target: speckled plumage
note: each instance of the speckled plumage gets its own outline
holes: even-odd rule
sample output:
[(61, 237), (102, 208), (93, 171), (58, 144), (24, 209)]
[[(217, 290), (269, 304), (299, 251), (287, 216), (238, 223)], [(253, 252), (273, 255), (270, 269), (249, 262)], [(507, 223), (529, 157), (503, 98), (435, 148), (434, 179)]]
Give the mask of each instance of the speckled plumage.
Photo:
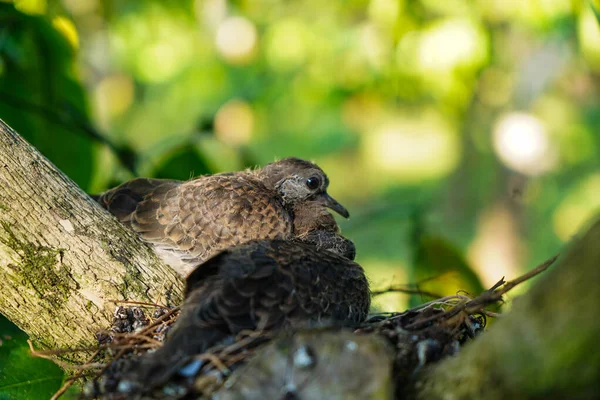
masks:
[(308, 320), (317, 321), (329, 319), (343, 323), (359, 323), (367, 317), (370, 301), (369, 287), (362, 266), (333, 252), (318, 250), (315, 246), (295, 241), (273, 240), (263, 240), (252, 242), (223, 251), (194, 270), (187, 278), (186, 298), (182, 315), (191, 316), (189, 322), (204, 327), (223, 327), (226, 333), (235, 333), (242, 329), (266, 329), (286, 325), (293, 327)]
[(346, 258), (329, 251), (318, 251), (314, 245), (294, 241), (274, 240), (263, 240), (250, 242), (221, 252), (196, 268), (187, 278), (186, 296), (179, 318), (167, 336), (165, 344), (141, 364), (139, 372), (147, 377), (143, 379), (159, 383), (177, 370), (192, 356), (206, 350), (220, 341), (243, 330), (276, 330), (286, 328), (306, 327), (308, 323), (321, 321), (342, 325), (355, 325), (366, 319), (370, 303), (369, 285), (361, 266)]
[[(183, 181), (137, 178), (108, 191), (97, 198), (99, 203), (153, 246), (160, 257), (183, 275), (187, 275), (192, 268), (223, 249), (257, 239), (286, 239), (303, 236), (317, 225), (336, 225), (334, 220), (326, 209), (328, 207), (347, 217), (347, 211), (327, 194), (328, 178), (318, 166), (305, 160), (289, 158), (266, 165), (260, 169), (213, 175), (202, 176), (189, 181)], [(307, 180), (317, 177), (319, 185), (316, 189), (307, 189)]]

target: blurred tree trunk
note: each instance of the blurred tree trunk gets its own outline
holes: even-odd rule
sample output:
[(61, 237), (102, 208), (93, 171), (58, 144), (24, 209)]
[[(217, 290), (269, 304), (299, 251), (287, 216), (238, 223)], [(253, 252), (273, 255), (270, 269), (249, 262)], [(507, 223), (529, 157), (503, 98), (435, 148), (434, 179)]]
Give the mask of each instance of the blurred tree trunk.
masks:
[(450, 358), (433, 366), (414, 383), (414, 399), (513, 399), (597, 399), (600, 392), (600, 351), (598, 347), (600, 335), (600, 319), (598, 315), (600, 304), (600, 221), (598, 221), (559, 259), (559, 264), (539, 279), (527, 294), (515, 300), (513, 309), (484, 335), (469, 345), (456, 357)]
[(0, 282), (0, 312), (31, 336), (35, 341), (52, 348), (93, 346), (96, 331), (110, 327), (115, 305), (108, 300), (130, 300), (178, 304), (182, 297), (183, 280), (177, 273), (157, 259), (152, 250), (98, 205), (37, 151), (0, 119)]

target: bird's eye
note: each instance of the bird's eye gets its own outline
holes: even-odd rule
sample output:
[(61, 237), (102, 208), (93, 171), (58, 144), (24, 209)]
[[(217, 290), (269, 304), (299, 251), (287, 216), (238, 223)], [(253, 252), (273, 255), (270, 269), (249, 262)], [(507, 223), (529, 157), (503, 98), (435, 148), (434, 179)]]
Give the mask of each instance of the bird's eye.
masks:
[(306, 180), (306, 184), (309, 189), (314, 190), (320, 187), (320, 181), (318, 177), (311, 177)]

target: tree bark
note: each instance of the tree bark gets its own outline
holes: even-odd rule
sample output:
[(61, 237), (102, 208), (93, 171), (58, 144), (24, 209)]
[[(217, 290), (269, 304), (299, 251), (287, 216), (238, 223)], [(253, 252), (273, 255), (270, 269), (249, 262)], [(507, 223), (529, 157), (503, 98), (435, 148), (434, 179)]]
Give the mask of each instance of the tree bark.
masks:
[(210, 397), (215, 400), (307, 399), (348, 400), (384, 400), (392, 398), (394, 390), (392, 375), (392, 362), (394, 351), (383, 337), (355, 335), (351, 330), (325, 329), (314, 329), (307, 331), (296, 332), (293, 336), (283, 335), (262, 349), (248, 363), (237, 370), (228, 379), (224, 387)]
[[(183, 279), (174, 271), (158, 259), (152, 250), (83, 192), (76, 185), (0, 119), (0, 283), (0, 312), (17, 325), (38, 343), (51, 348), (94, 346), (95, 333), (110, 326), (115, 305), (108, 300), (129, 300), (178, 304), (182, 297)], [(78, 359), (84, 358), (86, 354), (79, 354)]]

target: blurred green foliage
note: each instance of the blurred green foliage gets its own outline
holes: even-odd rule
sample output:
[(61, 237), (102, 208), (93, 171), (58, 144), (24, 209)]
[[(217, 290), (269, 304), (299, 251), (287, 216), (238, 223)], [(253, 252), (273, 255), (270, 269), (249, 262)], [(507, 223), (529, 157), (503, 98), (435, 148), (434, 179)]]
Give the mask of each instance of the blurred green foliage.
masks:
[(0, 26), (2, 38), (1, 51), (1, 61), (2, 71), (0, 81), (0, 115), (15, 129), (55, 163), (58, 167), (84, 187), (90, 184), (93, 171), (92, 156), (95, 144), (76, 127), (89, 124), (87, 113), (85, 93), (77, 78), (73, 62), (74, 51), (62, 34), (57, 31), (49, 21), (43, 17), (24, 15), (8, 4), (0, 4)]
[[(218, 0), (144, 1), (88, 0), (5, 0), (0, 3), (0, 116), (31, 142), (85, 190), (96, 193), (135, 175), (185, 179), (191, 176), (260, 165), (279, 157), (296, 156), (316, 160), (332, 178), (330, 192), (351, 210), (352, 219), (340, 222), (343, 232), (357, 243), (358, 261), (366, 268), (375, 289), (397, 283), (418, 283), (421, 289), (447, 296), (461, 289), (473, 294), (504, 276), (508, 279), (557, 252), (600, 208), (600, 115), (599, 111), (600, 29), (590, 0), (360, 0), (344, 1)], [(410, 304), (406, 296), (394, 294), (378, 297), (376, 308), (395, 311)], [(411, 297), (412, 304), (429, 298)]]
[(32, 358), (29, 353), (29, 347), (26, 341), (28, 336), (21, 331), (0, 315), (0, 400), (43, 399), (47, 399), (60, 388), (63, 377), (63, 371), (51, 361), (39, 358)]

